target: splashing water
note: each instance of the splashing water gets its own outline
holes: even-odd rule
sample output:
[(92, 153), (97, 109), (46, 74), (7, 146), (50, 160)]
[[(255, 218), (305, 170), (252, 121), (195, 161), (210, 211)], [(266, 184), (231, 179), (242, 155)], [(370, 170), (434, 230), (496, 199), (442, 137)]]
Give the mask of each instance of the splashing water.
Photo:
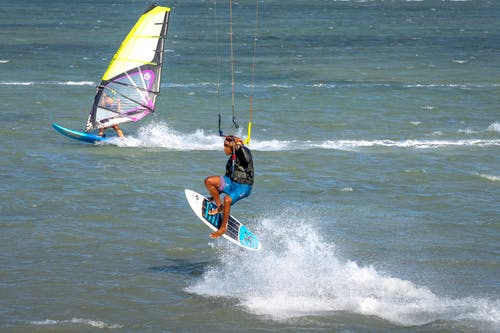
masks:
[(107, 142), (103, 142), (104, 144), (108, 143), (115, 144), (122, 147), (137, 147), (160, 148), (165, 148), (173, 150), (191, 151), (194, 150), (216, 150), (220, 149), (221, 143), (221, 138), (217, 135), (206, 134), (203, 130), (198, 130), (192, 133), (182, 133), (170, 128), (166, 123), (152, 123), (139, 129), (137, 135), (126, 135), (124, 139), (117, 138), (113, 138)]
[(304, 316), (327, 315), (339, 311), (378, 317), (403, 326), (421, 325), (440, 320), (466, 320), (486, 322), (496, 327), (500, 322), (500, 301), (470, 298), (462, 299), (450, 299), (436, 295), (426, 287), (414, 285), (414, 283), (379, 273), (373, 266), (363, 267), (353, 261), (343, 260), (337, 253), (335, 246), (322, 240), (320, 234), (306, 218), (296, 218), (293, 222), (288, 215), (262, 219), (257, 232), (262, 237), (263, 249), (259, 252), (245, 252), (228, 245), (220, 255), (220, 263), (206, 270), (201, 280), (187, 288), (188, 292), (210, 297), (226, 297), (235, 299), (249, 312), (270, 317), (279, 321)]
[(62, 326), (72, 324), (77, 324), (86, 325), (95, 328), (114, 329), (118, 328), (122, 328), (122, 326), (115, 324), (108, 324), (104, 322), (96, 320), (87, 319), (81, 318), (73, 318), (70, 320), (53, 320), (49, 319), (38, 321), (31, 321), (30, 323), (34, 325), (41, 326)]
[(487, 131), (498, 132), (500, 132), (500, 122), (495, 122), (488, 126)]
[[(419, 140), (338, 140), (308, 141), (286, 140), (268, 139), (270, 140), (260, 140), (253, 138), (251, 145), (252, 149), (262, 151), (283, 151), (317, 149), (335, 150), (356, 151), (362, 149), (368, 149), (380, 147), (392, 149), (433, 149), (451, 147), (473, 147), (500, 146), (500, 139), (490, 139), (432, 140), (423, 139)], [(174, 150), (188, 151), (201, 150), (220, 150), (221, 144), (221, 137), (217, 134), (199, 129), (190, 133), (183, 133), (173, 129), (165, 123), (161, 122), (153, 122), (138, 129), (137, 135), (127, 134), (125, 139), (114, 138), (100, 144), (113, 144), (124, 147), (135, 147), (164, 148)], [(495, 130), (495, 126), (491, 125), (488, 130)], [(241, 133), (235, 133), (239, 136), (245, 136)]]

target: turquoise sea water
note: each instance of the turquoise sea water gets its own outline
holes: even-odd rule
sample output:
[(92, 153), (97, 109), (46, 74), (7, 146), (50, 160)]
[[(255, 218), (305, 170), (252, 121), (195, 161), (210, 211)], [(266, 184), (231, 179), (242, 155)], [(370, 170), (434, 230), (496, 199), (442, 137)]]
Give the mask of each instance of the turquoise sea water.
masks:
[[(217, 114), (222, 113), (224, 130), (232, 133), (228, 38), (228, 10), (226, 2), (186, 0), (160, 4), (172, 7), (163, 84), (157, 112), (140, 123), (122, 126), (128, 138), (101, 145), (82, 144), (59, 135), (49, 126), (52, 121), (73, 129), (83, 129), (97, 84), (122, 39), (149, 3), (145, 1), (29, 1), (22, 3), (2, 1), (0, 27), (0, 156), (0, 332), (199, 332), (498, 332), (500, 328), (500, 25), (500, 3), (496, 1), (277, 1), (260, 1), (253, 104), (252, 148), (257, 177), (252, 196), (233, 207), (233, 213), (261, 237), (263, 248), (259, 253), (242, 251), (223, 240), (208, 239), (209, 230), (191, 213), (184, 196), (184, 187), (204, 193), (203, 178), (223, 172), (226, 159), (217, 130)], [(255, 1), (234, 1), (236, 117), (243, 137), (248, 117), (255, 18)]]

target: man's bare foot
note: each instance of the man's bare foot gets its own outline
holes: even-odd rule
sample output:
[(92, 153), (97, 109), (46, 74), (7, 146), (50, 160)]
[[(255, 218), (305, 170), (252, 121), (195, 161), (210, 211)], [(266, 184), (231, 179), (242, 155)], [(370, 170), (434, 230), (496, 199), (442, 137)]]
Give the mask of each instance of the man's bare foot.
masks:
[(221, 231), (221, 229), (217, 230), (219, 231), (213, 232), (214, 233), (210, 234), (210, 237), (214, 239), (219, 237), (223, 235), (225, 231)]

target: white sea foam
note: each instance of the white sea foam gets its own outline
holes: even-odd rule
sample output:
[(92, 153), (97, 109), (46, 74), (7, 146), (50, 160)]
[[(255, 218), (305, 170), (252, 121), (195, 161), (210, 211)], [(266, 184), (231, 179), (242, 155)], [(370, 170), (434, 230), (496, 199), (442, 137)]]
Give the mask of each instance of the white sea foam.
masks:
[(10, 60), (2, 59), (1, 58), (0, 63), (4, 64), (2, 63), (8, 63), (9, 61)]
[(423, 106), (422, 109), (429, 111), (433, 110), (437, 107), (431, 106)]
[(218, 83), (210, 82), (199, 82), (195, 83), (164, 83), (165, 87), (170, 88), (201, 88), (205, 89), (206, 87), (215, 86), (216, 88), (217, 84)]
[(82, 86), (91, 85), (93, 86), (96, 85), (95, 82), (91, 81), (67, 81), (65, 82), (55, 82), (55, 84), (60, 85), (78, 86)]
[(271, 84), (271, 87), (276, 88), (288, 88), (292, 86), (288, 84), (287, 84)]
[(379, 147), (409, 148), (416, 149), (431, 149), (451, 147), (468, 147), (475, 146), (479, 147), (490, 146), (500, 146), (500, 140), (468, 139), (470, 140), (403, 140), (399, 141), (391, 140), (328, 140), (321, 143), (312, 145), (321, 148), (328, 149), (355, 150), (360, 148)]
[(500, 122), (495, 122), (488, 126), (487, 131), (500, 132)]
[(473, 84), (467, 84), (459, 83), (461, 84), (455, 83), (457, 84), (449, 83), (422, 83), (418, 84), (408, 84), (404, 85), (404, 87), (409, 88), (467, 88), (478, 87), (482, 87), (481, 85)]
[(206, 269), (201, 278), (186, 289), (188, 292), (208, 297), (224, 297), (234, 299), (249, 312), (280, 321), (305, 316), (329, 316), (336, 312), (345, 312), (378, 317), (403, 326), (421, 325), (441, 320), (476, 320), (486, 322), (490, 325), (500, 325), (500, 301), (477, 298), (453, 299), (437, 295), (428, 288), (381, 272), (372, 266), (363, 266), (338, 254), (335, 245), (324, 241), (321, 237), (321, 232), (315, 229), (316, 222), (300, 216), (294, 210), (294, 221), (287, 215), (264, 218), (252, 226), (262, 238), (263, 248), (258, 252), (246, 252), (232, 246), (222, 240), (215, 242), (216, 248), (222, 247), (219, 263)]
[(27, 81), (23, 82), (11, 81), (2, 81), (1, 80), (0, 85), (4, 85), (11, 86), (9, 85), (16, 86), (20, 86), (18, 85), (25, 86), (34, 85), (35, 83), (36, 82)]
[(490, 181), (500, 181), (500, 176), (491, 175), (485, 174), (478, 174), (480, 173), (476, 174), (478, 176), (482, 178), (486, 179)]
[(477, 133), (477, 132), (471, 129), (467, 128), (468, 129), (462, 129), (458, 130), (458, 133), (473, 134)]
[(2, 81), (1, 80), (0, 85), (10, 85), (14, 86), (21, 85), (27, 86), (34, 85), (56, 85), (75, 86), (79, 86), (90, 85), (94, 86), (96, 82), (90, 81), (43, 81), (39, 82), (29, 81)]
[[(201, 129), (190, 133), (183, 133), (173, 129), (163, 122), (158, 123), (154, 122), (139, 128), (137, 135), (128, 135), (123, 139), (115, 138), (111, 139), (109, 143), (116, 144), (120, 146), (127, 147), (165, 148), (173, 150), (189, 151), (196, 150), (220, 150), (221, 144), (221, 139), (218, 135), (207, 133)], [(105, 141), (101, 144), (107, 144)]]
[[(333, 89), (340, 87), (363, 87), (367, 88), (378, 87), (385, 87), (390, 88), (394, 87), (417, 88), (452, 88), (469, 89), (478, 88), (499, 87), (500, 85), (495, 83), (491, 84), (485, 83), (404, 83), (400, 84), (381, 82), (332, 82), (308, 83), (301, 86), (308, 88)], [(197, 90), (205, 90), (211, 87), (216, 87), (220, 84), (216, 82), (195, 82), (181, 83), (167, 82), (162, 84), (162, 87), (169, 88), (192, 89), (191, 94), (196, 94)], [(27, 82), (5, 81), (0, 83), (6, 85), (16, 85), (28, 83), (30, 85), (97, 85), (92, 81), (32, 81)], [(294, 89), (300, 87), (300, 85), (287, 83), (273, 83), (271, 84), (256, 84), (252, 86), (256, 88), (267, 89), (271, 88), (278, 89)], [(241, 84), (242, 87), (248, 88), (252, 85), (246, 84)], [(3, 63), (9, 62), (9, 60), (4, 60)]]
[(97, 328), (109, 329), (113, 329), (122, 328), (122, 326), (117, 324), (108, 324), (104, 322), (96, 320), (87, 319), (81, 318), (73, 318), (69, 320), (55, 320), (49, 319), (38, 321), (32, 321), (29, 323), (33, 325), (46, 326), (50, 326), (69, 325), (73, 324), (75, 325), (79, 324)]
[[(500, 146), (500, 139), (433, 140), (377, 140), (335, 140), (313, 141), (287, 140), (269, 139), (271, 140), (260, 140), (254, 137), (251, 142), (252, 149), (262, 151), (283, 151), (317, 149), (327, 149), (353, 151), (378, 147), (391, 148), (416, 149), (434, 149), (452, 147), (477, 147)], [(129, 147), (167, 148), (167, 149), (188, 151), (195, 150), (219, 150), (221, 143), (220, 137), (212, 132), (207, 132), (200, 129), (190, 133), (183, 133), (173, 129), (168, 124), (161, 122), (152, 122), (140, 128), (137, 134), (127, 134), (126, 139), (112, 139), (109, 143), (115, 144), (120, 146)]]

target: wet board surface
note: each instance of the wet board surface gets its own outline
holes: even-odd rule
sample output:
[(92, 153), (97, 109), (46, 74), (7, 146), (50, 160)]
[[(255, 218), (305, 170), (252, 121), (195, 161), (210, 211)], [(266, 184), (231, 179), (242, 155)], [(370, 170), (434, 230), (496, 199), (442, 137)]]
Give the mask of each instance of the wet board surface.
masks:
[[(203, 195), (188, 189), (185, 189), (186, 197), (190, 206), (198, 218), (213, 231), (218, 230), (222, 222), (222, 212), (214, 215), (209, 215), (208, 212), (215, 208), (215, 204), (211, 202)], [(258, 250), (261, 248), (261, 244), (256, 236), (244, 225), (231, 215), (228, 221), (227, 229), (223, 236), (227, 240), (244, 248), (252, 250)]]
[(69, 129), (55, 123), (52, 123), (52, 126), (56, 131), (65, 136), (79, 141), (90, 143), (94, 143), (100, 141), (107, 140), (107, 139), (99, 136), (87, 133)]

